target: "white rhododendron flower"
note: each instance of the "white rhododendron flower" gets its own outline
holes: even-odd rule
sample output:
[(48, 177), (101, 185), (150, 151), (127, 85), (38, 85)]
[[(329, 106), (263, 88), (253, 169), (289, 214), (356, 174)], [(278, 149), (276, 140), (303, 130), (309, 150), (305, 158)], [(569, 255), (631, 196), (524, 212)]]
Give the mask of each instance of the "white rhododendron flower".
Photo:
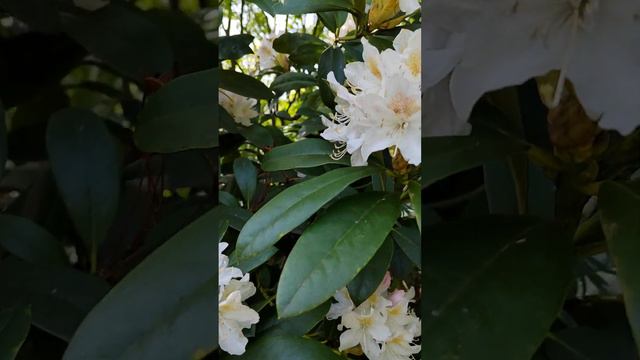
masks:
[(243, 334), (241, 330), (249, 328), (254, 324), (258, 323), (259, 319), (259, 314), (254, 310), (242, 303), (245, 300), (255, 294), (256, 290), (255, 286), (249, 281), (249, 274), (242, 274), (241, 270), (237, 268), (228, 266), (229, 262), (228, 257), (222, 253), (229, 244), (223, 242), (219, 244), (219, 279), (218, 332), (220, 348), (231, 355), (240, 355), (244, 353), (248, 340)]
[(279, 53), (273, 48), (273, 42), (277, 35), (273, 35), (267, 37), (261, 41), (257, 47), (256, 53), (259, 59), (260, 67), (263, 70), (270, 69), (279, 66), (286, 70), (289, 66), (288, 55)]
[(219, 89), (219, 104), (234, 118), (235, 122), (245, 126), (251, 126), (251, 120), (260, 114), (254, 109), (258, 100), (249, 98), (225, 90)]
[(340, 337), (340, 351), (359, 347), (369, 360), (408, 360), (413, 359), (413, 355), (420, 352), (421, 346), (414, 343), (421, 334), (421, 324), (420, 320), (408, 305), (414, 301), (415, 289), (388, 291), (391, 282), (391, 278), (388, 272), (382, 282), (373, 294), (363, 303), (356, 307), (350, 297), (346, 288), (337, 291), (334, 297), (338, 302), (331, 305), (329, 312), (326, 316), (328, 320), (341, 319), (338, 329), (344, 331)]
[(329, 73), (327, 79), (332, 89), (336, 94), (336, 113), (331, 120), (323, 117), (323, 124), (328, 127), (321, 135), (324, 139), (337, 143), (337, 150), (333, 157), (341, 157), (346, 153), (350, 153), (352, 166), (365, 166), (371, 153), (389, 148), (400, 151), (403, 157), (411, 164), (420, 165), (421, 99), (420, 85), (421, 77), (421, 54), (420, 49), (421, 29), (414, 32), (403, 29), (394, 41), (394, 48), (380, 52), (365, 39), (362, 39), (363, 49), (363, 62), (352, 62), (345, 67), (346, 84), (342, 85), (337, 81), (333, 72)]
[(419, 9), (420, 9), (420, 3), (416, 0), (399, 0), (399, 4), (401, 11), (407, 14), (413, 13)]
[[(465, 44), (459, 63), (453, 71), (450, 84), (454, 107), (461, 118), (467, 119), (476, 101), (486, 92), (505, 87), (520, 84), (534, 77), (543, 75), (553, 70), (560, 70), (560, 77), (551, 106), (558, 106), (567, 78), (572, 82), (579, 100), (591, 118), (598, 119), (601, 128), (618, 130), (623, 134), (629, 134), (640, 122), (635, 114), (640, 113), (640, 81), (640, 21), (640, 2), (623, 0), (477, 0), (432, 0), (425, 10), (429, 22), (433, 21), (449, 27), (452, 32), (464, 34)], [(445, 23), (453, 18), (465, 18), (465, 22)]]

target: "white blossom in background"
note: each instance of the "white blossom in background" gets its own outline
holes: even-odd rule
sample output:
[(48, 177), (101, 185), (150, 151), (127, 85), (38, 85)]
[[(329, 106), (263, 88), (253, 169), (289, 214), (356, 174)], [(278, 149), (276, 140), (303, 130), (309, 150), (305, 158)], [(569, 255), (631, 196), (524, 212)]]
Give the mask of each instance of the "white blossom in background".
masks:
[(260, 114), (255, 109), (258, 100), (249, 98), (225, 90), (219, 89), (219, 104), (232, 116), (236, 123), (246, 126), (251, 126), (251, 119), (253, 119)]
[[(591, 118), (598, 119), (601, 128), (617, 130), (623, 134), (627, 134), (640, 124), (640, 102), (638, 98), (640, 89), (640, 2), (624, 0), (477, 0), (432, 0), (425, 10), (429, 17), (445, 25), (447, 19), (461, 18), (468, 19), (463, 23), (447, 24), (452, 32), (463, 34), (466, 39), (460, 61), (453, 71), (450, 85), (453, 103), (457, 113), (463, 120), (468, 118), (474, 105), (483, 94), (489, 91), (522, 83), (534, 77), (543, 75), (552, 70), (560, 70), (561, 75), (555, 90), (555, 96), (552, 106), (558, 106), (566, 79), (571, 81), (581, 103)], [(470, 11), (474, 12), (474, 16), (468, 16)]]
[(279, 53), (273, 48), (273, 42), (278, 36), (274, 34), (263, 39), (256, 47), (256, 53), (259, 59), (260, 69), (263, 70), (271, 69), (279, 66), (284, 69), (289, 69), (289, 64), (288, 55)]
[(389, 148), (399, 151), (410, 164), (419, 165), (421, 161), (420, 145), (421, 117), (420, 65), (421, 61), (420, 43), (421, 29), (414, 32), (403, 29), (394, 41), (394, 48), (380, 52), (364, 38), (362, 39), (363, 49), (363, 62), (352, 62), (345, 67), (346, 85), (340, 84), (332, 71), (328, 76), (328, 81), (332, 89), (336, 94), (336, 114), (330, 119), (323, 117), (322, 121), (327, 128), (321, 135), (325, 139), (336, 143), (337, 150), (333, 157), (341, 157), (347, 153), (351, 154), (351, 162), (353, 166), (365, 166), (371, 153)]
[(240, 355), (244, 353), (248, 340), (243, 334), (241, 330), (246, 329), (259, 322), (259, 314), (254, 310), (242, 303), (245, 300), (255, 294), (256, 290), (255, 286), (250, 282), (248, 273), (243, 275), (241, 270), (237, 268), (229, 266), (229, 258), (222, 252), (228, 247), (227, 243), (221, 242), (219, 245), (219, 259), (218, 263), (219, 277), (218, 283), (219, 287), (218, 322), (218, 327), (219, 345), (222, 350), (232, 355)]
[(388, 272), (382, 282), (374, 293), (365, 301), (356, 307), (350, 297), (348, 291), (345, 287), (337, 292), (334, 297), (338, 302), (332, 304), (326, 317), (330, 320), (341, 319), (338, 329), (343, 332), (340, 337), (340, 346), (338, 350), (342, 351), (359, 346), (369, 360), (413, 360), (413, 355), (420, 352), (421, 346), (414, 343), (421, 334), (421, 324), (420, 320), (408, 305), (414, 301), (415, 289), (389, 291), (391, 278)]

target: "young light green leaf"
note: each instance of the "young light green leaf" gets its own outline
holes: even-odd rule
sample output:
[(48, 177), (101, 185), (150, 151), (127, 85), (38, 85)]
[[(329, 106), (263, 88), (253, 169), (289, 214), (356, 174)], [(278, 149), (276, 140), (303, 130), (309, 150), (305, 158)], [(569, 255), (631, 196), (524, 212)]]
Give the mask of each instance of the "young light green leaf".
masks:
[(31, 323), (31, 310), (29, 306), (21, 306), (0, 311), (0, 359), (5, 360), (11, 360), (15, 359), (19, 351), (29, 332)]
[(277, 171), (301, 168), (307, 168), (330, 164), (338, 164), (349, 165), (349, 160), (347, 156), (339, 160), (333, 160), (330, 156), (333, 150), (333, 145), (322, 139), (311, 138), (301, 140), (293, 143), (277, 147), (265, 154), (262, 160), (262, 169), (266, 171)]
[(216, 69), (211, 69), (183, 76), (171, 81), (157, 92), (149, 97), (141, 113), (134, 135), (135, 144), (143, 151), (161, 153), (171, 153), (190, 149), (215, 147), (218, 143), (218, 110), (217, 99), (215, 95), (217, 91), (218, 73)]
[(250, 218), (240, 233), (236, 247), (236, 255), (235, 262), (252, 257), (274, 244), (287, 233), (306, 220), (323, 206), (340, 193), (351, 183), (377, 173), (377, 169), (369, 167), (351, 167), (336, 169), (288, 188), (277, 195)]
[(616, 265), (617, 273), (623, 289), (628, 320), (631, 326), (636, 343), (637, 348), (640, 349), (640, 264), (638, 260), (640, 253), (640, 197), (640, 187), (638, 183), (630, 185), (617, 182), (606, 182), (601, 185), (599, 196), (599, 201), (602, 212), (601, 216), (602, 228), (605, 234), (610, 252)]
[(97, 260), (97, 248), (105, 237), (116, 215), (120, 190), (120, 163), (118, 146), (110, 134), (102, 118), (87, 110), (69, 108), (55, 113), (49, 121), (46, 136), (47, 147), (56, 183), (77, 230), (91, 253), (91, 263), (95, 270)]
[(0, 245), (13, 255), (33, 263), (55, 265), (68, 265), (69, 263), (63, 248), (60, 242), (48, 232), (35, 223), (25, 218), (11, 215), (0, 215)]
[(278, 285), (276, 301), (279, 318), (285, 318), (299, 315), (316, 307), (332, 297), (336, 291), (347, 285), (374, 256), (387, 237), (399, 215), (400, 202), (397, 195), (388, 193), (369, 192), (355, 195), (342, 199), (331, 206), (324, 215), (308, 227), (297, 241), (284, 266)]

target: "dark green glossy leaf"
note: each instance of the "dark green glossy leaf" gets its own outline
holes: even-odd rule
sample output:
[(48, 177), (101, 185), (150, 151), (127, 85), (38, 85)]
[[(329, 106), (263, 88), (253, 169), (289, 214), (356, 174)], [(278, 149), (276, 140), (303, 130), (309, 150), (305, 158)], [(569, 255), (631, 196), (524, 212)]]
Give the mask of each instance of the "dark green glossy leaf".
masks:
[(247, 34), (241, 34), (237, 35), (220, 37), (218, 45), (219, 45), (219, 60), (226, 60), (230, 59), (233, 60), (238, 59), (247, 54), (251, 54), (253, 52), (249, 45), (253, 42), (254, 36)]
[(354, 0), (326, 0), (322, 1), (310, 0), (283, 0), (285, 1), (275, 3), (274, 8), (275, 13), (280, 14), (300, 15), (300, 14), (321, 12), (330, 11), (338, 11), (343, 10), (358, 14), (359, 10)]
[(264, 11), (269, 14), (273, 16), (275, 15), (274, 8), (275, 1), (273, 0), (248, 0), (248, 2), (256, 4), (258, 6)]
[(316, 78), (310, 75), (302, 73), (296, 72), (289, 72), (280, 75), (275, 78), (271, 85), (271, 89), (278, 93), (289, 92), (287, 91), (296, 90), (307, 87), (316, 86), (317, 84)]
[(306, 334), (316, 326), (325, 317), (329, 310), (331, 303), (332, 302), (328, 301), (323, 304), (310, 311), (295, 317), (284, 319), (278, 319), (276, 314), (260, 322), (259, 333), (267, 333), (268, 335), (263, 336), (283, 335), (302, 336)]
[(11, 215), (0, 215), (0, 245), (13, 255), (30, 262), (39, 264), (62, 265), (68, 265), (68, 261), (65, 253), (60, 243), (52, 235), (35, 223), (25, 218)]
[(29, 306), (20, 307), (2, 310), (0, 312), (0, 359), (5, 360), (11, 360), (15, 359), (19, 351), (29, 332), (31, 323), (31, 310)]
[(3, 260), (0, 265), (0, 308), (5, 308), (30, 304), (33, 318), (33, 324), (38, 327), (64, 340), (68, 341), (71, 337), (84, 317), (107, 292), (109, 287), (103, 280), (71, 268), (65, 268), (58, 266), (47, 266), (32, 264), (12, 257)]
[(98, 247), (106, 235), (117, 213), (120, 183), (120, 167), (119, 152), (116, 142), (111, 136), (102, 118), (87, 110), (75, 109), (65, 109), (54, 114), (49, 123), (46, 136), (48, 150), (56, 183), (77, 230), (91, 253), (91, 262), (95, 267)]
[[(217, 295), (217, 270), (211, 263), (217, 251), (219, 209), (213, 209), (175, 235), (127, 275), (88, 315), (74, 336), (64, 356), (64, 360), (85, 359), (191, 359), (197, 353), (207, 353), (216, 348), (217, 328), (215, 324), (215, 315), (212, 311), (212, 303)], [(109, 332), (104, 325), (113, 330)]]
[(638, 296), (640, 292), (640, 264), (637, 259), (640, 254), (640, 183), (626, 184), (615, 182), (606, 182), (600, 186), (599, 199), (602, 212), (601, 216), (602, 228), (607, 239), (608, 247), (617, 269), (617, 274), (623, 289), (628, 320), (632, 328), (637, 347), (640, 349), (640, 300)]
[(348, 165), (349, 161), (348, 157), (337, 160), (333, 160), (330, 156), (333, 150), (333, 145), (325, 140), (313, 138), (301, 140), (293, 143), (277, 147), (265, 154), (262, 160), (262, 169), (266, 171), (276, 171), (300, 168), (308, 168), (328, 164), (341, 164)]
[(346, 62), (344, 54), (340, 48), (334, 47), (328, 47), (322, 54), (319, 60), (318, 74), (321, 78), (326, 79), (329, 72), (333, 72), (336, 79), (339, 83), (344, 83), (346, 78), (344, 73), (344, 69), (346, 65)]
[(335, 33), (339, 31), (340, 27), (347, 21), (348, 12), (344, 11), (330, 11), (328, 12), (322, 12), (318, 13), (319, 18), (328, 30)]
[(315, 222), (308, 226), (296, 243), (285, 264), (278, 285), (276, 301), (279, 318), (285, 318), (299, 315), (316, 307), (332, 297), (336, 291), (347, 285), (374, 256), (385, 240), (399, 214), (400, 203), (396, 194), (369, 192), (344, 198), (335, 203)]
[(473, 132), (470, 136), (436, 137), (422, 138), (422, 146), (423, 186), (427, 186), (450, 175), (481, 165), (490, 160), (503, 159), (512, 154), (524, 151), (525, 147), (510, 137), (486, 126), (475, 124)]
[(258, 171), (251, 160), (244, 158), (237, 158), (233, 164), (234, 174), (236, 182), (247, 204), (250, 204), (256, 191)]
[(413, 263), (417, 267), (421, 268), (421, 244), (422, 240), (420, 231), (416, 225), (410, 226), (403, 225), (393, 230), (392, 237), (405, 254)]
[(258, 124), (254, 124), (249, 127), (239, 126), (238, 128), (238, 132), (251, 143), (259, 147), (270, 147), (274, 145), (274, 140), (269, 130), (263, 126)]
[(267, 248), (258, 254), (253, 257), (243, 260), (239, 263), (234, 266), (239, 268), (246, 273), (251, 271), (255, 269), (266, 262), (275, 255), (278, 251), (277, 247), (272, 246)]
[(145, 77), (165, 73), (171, 70), (174, 61), (171, 45), (169, 41), (158, 27), (141, 12), (131, 5), (120, 2), (113, 2), (99, 11), (78, 13), (62, 13), (61, 18), (65, 32), (82, 45), (89, 51), (106, 62), (124, 75), (140, 82)]
[(325, 204), (339, 194), (350, 184), (362, 178), (376, 174), (378, 170), (368, 167), (352, 167), (333, 170), (324, 174), (288, 188), (277, 195), (250, 218), (239, 234), (237, 245), (236, 261), (252, 257), (266, 248), (274, 244), (287, 233), (309, 218)]
[(421, 192), (422, 188), (420, 183), (416, 181), (411, 181), (408, 185), (408, 189), (410, 197), (411, 203), (415, 213), (417, 226), (421, 231), (422, 221), (422, 201)]
[(307, 338), (284, 335), (276, 335), (274, 336), (264, 336), (250, 343), (245, 353), (240, 356), (235, 356), (227, 355), (223, 356), (223, 360), (254, 360), (258, 359), (281, 360), (344, 360), (344, 358), (334, 352), (328, 347), (316, 341)]
[[(429, 346), (424, 348), (422, 356), (426, 359), (492, 360), (499, 359), (530, 359), (543, 341), (562, 306), (570, 283), (572, 258), (570, 237), (559, 227), (548, 225), (539, 225), (529, 218), (509, 217), (487, 217), (437, 225), (425, 229), (425, 234), (430, 234), (424, 250), (423, 287), (431, 289), (423, 295), (423, 337), (429, 340)], [(510, 341), (504, 341), (506, 333)]]
[(224, 89), (243, 96), (258, 99), (271, 99), (274, 95), (268, 87), (258, 80), (248, 75), (230, 70), (220, 70), (220, 82), (219, 84), (220, 88)]
[(394, 246), (392, 238), (388, 238), (377, 251), (373, 258), (368, 263), (358, 274), (355, 278), (349, 282), (347, 287), (352, 300), (358, 306), (373, 294), (384, 278), (386, 273), (390, 266), (393, 255)]
[(312, 66), (318, 63), (320, 58), (326, 47), (325, 45), (303, 44), (297, 48), (290, 54), (289, 59), (292, 63), (305, 66)]
[(142, 150), (148, 152), (169, 153), (198, 148), (208, 148), (218, 146), (218, 126), (217, 121), (218, 113), (217, 99), (214, 94), (217, 90), (217, 69), (211, 69), (177, 78), (149, 97), (141, 113), (134, 135), (136, 145)]
[(280, 53), (290, 54), (300, 47), (304, 45), (308, 45), (320, 47), (324, 47), (328, 46), (325, 42), (314, 36), (309, 34), (303, 33), (286, 33), (276, 38), (273, 42), (273, 49)]

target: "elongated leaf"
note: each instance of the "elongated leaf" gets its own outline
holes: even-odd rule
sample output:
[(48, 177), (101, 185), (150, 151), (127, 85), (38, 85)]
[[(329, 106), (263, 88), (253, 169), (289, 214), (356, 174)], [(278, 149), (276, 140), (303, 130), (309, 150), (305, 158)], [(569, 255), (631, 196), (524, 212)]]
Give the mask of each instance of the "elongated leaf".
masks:
[(330, 12), (322, 12), (318, 13), (318, 15), (323, 24), (328, 30), (332, 32), (337, 33), (342, 26), (343, 26), (347, 19), (348, 13), (344, 11), (332, 11)]
[(0, 359), (5, 360), (13, 360), (17, 355), (21, 347), (29, 332), (31, 323), (31, 310), (29, 306), (23, 306), (21, 307), (13, 308), (0, 311)]
[(258, 172), (252, 161), (245, 158), (239, 158), (234, 161), (233, 166), (235, 179), (246, 202), (250, 204), (253, 198), (256, 189)]
[(417, 226), (407, 226), (403, 225), (393, 230), (392, 235), (393, 238), (400, 248), (413, 263), (417, 267), (421, 268), (421, 233)]
[(247, 34), (238, 34), (240, 35), (227, 36), (219, 38), (219, 59), (221, 60), (234, 59), (232, 60), (238, 59), (247, 54), (253, 53), (249, 45), (253, 42), (254, 36)]
[(223, 360), (253, 360), (258, 359), (281, 360), (344, 360), (344, 358), (335, 353), (329, 348), (314, 340), (300, 337), (285, 335), (275, 335), (273, 336), (265, 336), (249, 344), (246, 352), (240, 356), (233, 356), (227, 355), (223, 356)]
[(450, 175), (478, 166), (490, 160), (503, 159), (511, 154), (524, 151), (525, 147), (508, 136), (480, 124), (476, 124), (472, 134), (468, 136), (440, 137), (430, 137), (422, 139), (422, 146), (423, 186), (427, 186)]
[[(212, 264), (217, 248), (219, 210), (215, 208), (186, 227), (153, 253), (123, 279), (87, 316), (74, 336), (64, 356), (64, 360), (107, 359), (135, 360), (154, 359), (192, 359), (196, 353), (208, 353), (216, 348), (217, 328), (215, 324), (214, 302), (217, 295), (217, 269)], [(110, 328), (118, 331), (105, 331), (105, 323)]]
[(276, 302), (279, 318), (296, 316), (314, 308), (332, 297), (336, 291), (347, 285), (374, 256), (385, 240), (399, 214), (399, 199), (395, 194), (369, 192), (355, 195), (342, 199), (331, 206), (325, 214), (307, 228), (297, 242), (286, 262), (279, 281)]
[(356, 306), (360, 305), (364, 301), (371, 296), (383, 280), (392, 260), (394, 247), (392, 239), (388, 237), (387, 239), (369, 262), (347, 286), (349, 293)]
[(304, 33), (284, 33), (273, 41), (273, 49), (280, 53), (290, 54), (300, 47), (304, 45), (318, 46), (323, 48), (328, 46), (325, 42), (318, 38), (312, 35)]
[(328, 47), (322, 54), (319, 60), (318, 74), (321, 78), (326, 79), (329, 72), (333, 72), (336, 79), (339, 83), (343, 83), (346, 78), (344, 72), (346, 62), (344, 54), (342, 49), (334, 47)]
[(288, 188), (277, 195), (250, 218), (240, 233), (236, 247), (236, 261), (252, 257), (266, 248), (276, 243), (280, 238), (310, 217), (324, 205), (344, 190), (348, 185), (357, 180), (377, 173), (376, 169), (368, 167), (352, 167), (333, 170), (325, 174)]
[(413, 207), (415, 213), (417, 225), (420, 230), (422, 225), (422, 206), (421, 189), (421, 185), (416, 181), (411, 181), (408, 185), (408, 189), (410, 197), (411, 203)]
[(325, 317), (329, 310), (331, 302), (328, 301), (323, 304), (310, 311), (295, 317), (284, 319), (278, 319), (275, 313), (271, 317), (261, 321), (258, 333), (268, 333), (268, 336), (272, 336), (277, 334), (299, 336), (303, 336), (312, 329)]
[(600, 187), (599, 200), (602, 211), (601, 217), (602, 225), (608, 244), (609, 250), (617, 267), (617, 274), (623, 289), (628, 320), (631, 326), (638, 349), (640, 349), (640, 264), (637, 260), (640, 255), (640, 197), (640, 187), (638, 183), (631, 185), (614, 182), (606, 182)]
[(217, 128), (218, 108), (215, 94), (217, 90), (217, 69), (211, 69), (177, 78), (162, 88), (156, 93), (150, 96), (142, 112), (134, 134), (136, 145), (142, 150), (148, 152), (168, 153), (198, 148), (208, 148), (217, 146), (218, 142)]
[(31, 264), (10, 256), (0, 263), (0, 308), (6, 308), (30, 304), (33, 318), (33, 324), (38, 327), (64, 340), (68, 341), (84, 317), (107, 292), (110, 287), (103, 280), (71, 268), (65, 268), (58, 266), (47, 266)]
[(220, 80), (219, 84), (220, 88), (224, 89), (243, 96), (258, 99), (271, 99), (274, 95), (268, 87), (258, 80), (248, 75), (230, 70), (220, 70)]
[(120, 179), (119, 151), (102, 118), (87, 110), (75, 109), (65, 109), (54, 114), (49, 123), (46, 136), (48, 150), (56, 183), (77, 230), (84, 240), (92, 255), (92, 263), (95, 267), (98, 246), (106, 236), (115, 216), (118, 206)]
[(274, 13), (281, 14), (300, 15), (300, 14), (342, 10), (354, 13), (358, 13), (358, 9), (353, 0), (326, 0), (322, 1), (310, 0), (283, 0), (285, 1), (275, 3), (274, 8)]
[[(429, 346), (424, 348), (422, 356), (426, 359), (492, 360), (499, 359), (530, 359), (546, 336), (563, 303), (571, 278), (571, 244), (569, 236), (556, 226), (538, 225), (529, 218), (505, 217), (488, 217), (438, 225), (425, 229), (425, 233), (430, 235), (424, 251), (423, 285), (431, 290), (423, 295), (423, 337), (429, 340)], [(507, 333), (510, 341), (504, 341)]]
[(325, 140), (313, 138), (301, 140), (290, 144), (277, 147), (265, 155), (262, 161), (262, 168), (266, 171), (276, 171), (300, 168), (307, 168), (319, 166), (327, 164), (340, 164), (349, 165), (349, 159), (344, 157), (339, 160), (333, 160), (330, 156), (333, 150), (333, 145)]
[(307, 87), (316, 86), (317, 84), (315, 77), (307, 74), (295, 72), (289, 72), (280, 75), (276, 77), (271, 85), (271, 89), (277, 93), (281, 93), (289, 91)]
[(145, 17), (143, 13), (128, 4), (119, 2), (112, 2), (100, 11), (79, 13), (62, 13), (61, 18), (64, 31), (89, 51), (109, 64), (124, 75), (140, 81), (145, 77), (168, 72), (173, 64), (173, 56), (170, 42), (155, 24)]
[(69, 263), (61, 245), (52, 235), (38, 225), (25, 218), (9, 215), (0, 215), (0, 245), (12, 254), (25, 260), (34, 263), (56, 265), (66, 265)]

